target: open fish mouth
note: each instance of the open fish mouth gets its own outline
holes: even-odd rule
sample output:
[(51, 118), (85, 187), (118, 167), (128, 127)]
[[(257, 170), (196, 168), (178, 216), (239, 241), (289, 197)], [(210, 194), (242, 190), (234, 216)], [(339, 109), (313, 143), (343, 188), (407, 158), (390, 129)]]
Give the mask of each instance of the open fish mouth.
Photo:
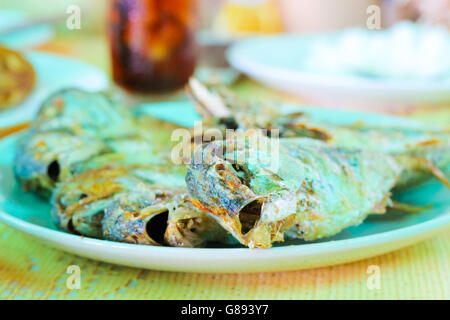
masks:
[(221, 242), (227, 241), (226, 232), (218, 225), (216, 221), (194, 207), (187, 196), (187, 190), (181, 187), (175, 188), (149, 183), (134, 175), (132, 169), (121, 167), (104, 168), (88, 170), (61, 184), (55, 189), (52, 198), (52, 215), (56, 225), (60, 228), (72, 233), (115, 241), (158, 246), (166, 245), (188, 247), (203, 247), (210, 241)]
[(251, 201), (238, 211), (238, 218), (240, 222), (241, 226), (241, 231), (244, 235), (251, 231), (255, 227), (261, 216), (262, 209), (263, 207), (263, 203), (262, 199), (258, 198)]
[[(133, 209), (154, 206), (168, 196), (152, 185), (132, 175), (131, 171), (122, 167), (107, 168), (88, 170), (64, 182), (57, 187), (52, 196), (52, 216), (57, 226), (68, 231), (98, 238), (104, 238), (104, 223), (109, 213), (119, 210), (123, 217), (134, 216), (128, 213)], [(157, 220), (159, 214), (163, 214), (168, 209), (162, 208), (145, 211), (146, 220)], [(118, 207), (121, 198), (131, 203)], [(129, 242), (133, 242), (132, 234), (125, 234)], [(156, 244), (158, 241), (146, 241), (150, 244)], [(145, 235), (146, 229), (144, 228), (141, 233)], [(120, 211), (122, 207), (126, 209)]]
[(181, 247), (204, 247), (209, 241), (223, 242), (227, 240), (226, 233), (214, 220), (192, 206), (186, 194), (172, 193), (165, 191), (152, 191), (138, 196), (129, 194), (122, 194), (106, 211), (103, 223), (103, 236), (109, 240), (141, 244), (161, 246), (165, 245)]
[(148, 195), (143, 196), (139, 199), (132, 201), (126, 199), (127, 194), (125, 194), (108, 207), (106, 211), (103, 223), (103, 234), (106, 240), (111, 240), (138, 244), (155, 245), (164, 245), (164, 236), (166, 232), (169, 212), (169, 208), (163, 204), (155, 205)]

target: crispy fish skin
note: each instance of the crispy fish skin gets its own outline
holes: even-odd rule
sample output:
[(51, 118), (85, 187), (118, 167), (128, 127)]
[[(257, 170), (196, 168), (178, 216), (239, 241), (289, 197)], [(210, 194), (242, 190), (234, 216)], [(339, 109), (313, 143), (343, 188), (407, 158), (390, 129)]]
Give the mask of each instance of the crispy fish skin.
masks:
[(52, 216), (56, 225), (63, 230), (87, 236), (115, 241), (151, 245), (164, 245), (190, 247), (198, 247), (205, 246), (208, 241), (218, 241), (223, 242), (227, 240), (227, 234), (214, 220), (192, 206), (187, 198), (187, 191), (185, 187), (171, 188), (164, 185), (156, 185), (142, 179), (127, 167), (104, 167), (106, 168), (88, 170), (58, 185), (53, 194), (51, 202), (52, 206)]
[[(159, 176), (155, 170), (151, 176), (160, 181), (164, 172), (181, 171), (179, 181), (184, 181), (184, 169), (174, 168), (170, 165), (169, 152), (162, 148), (170, 148), (170, 125), (164, 125), (159, 121), (143, 116), (137, 119), (125, 108), (119, 106), (102, 93), (91, 93), (76, 89), (65, 89), (57, 92), (44, 101), (29, 131), (21, 140), (16, 150), (16, 159), (14, 163), (14, 169), (17, 179), (23, 188), (28, 191), (36, 191), (47, 199), (57, 182), (68, 179), (74, 174), (78, 174), (90, 169), (96, 169), (107, 166), (147, 166), (156, 164), (160, 165)], [(157, 133), (151, 134), (152, 126)]]
[[(276, 172), (264, 164), (249, 160), (255, 157), (270, 158), (271, 153), (266, 150), (262, 151), (255, 146), (226, 141), (213, 142), (195, 151), (202, 153), (203, 163), (192, 163), (186, 177), (189, 192), (195, 206), (201, 210), (213, 214), (221, 225), (243, 244), (250, 247), (269, 248), (274, 241), (282, 241), (284, 233), (289, 230), (300, 238), (312, 240), (333, 235), (347, 227), (361, 223), (370, 212), (383, 212), (385, 207), (389, 202), (390, 191), (396, 184), (403, 168), (395, 158), (385, 154), (365, 151), (350, 151), (330, 147), (323, 143), (300, 138), (297, 142), (280, 140), (279, 155), (279, 166)], [(228, 159), (239, 159), (239, 152), (251, 155), (242, 163), (233, 163)], [(222, 156), (223, 147), (228, 147)]]
[[(97, 169), (107, 166), (148, 167), (158, 165), (158, 170), (141, 170), (144, 179), (151, 178), (156, 183), (169, 176), (177, 178), (170, 180), (176, 185), (184, 185), (185, 168), (181, 166), (173, 166), (170, 161), (170, 149), (173, 143), (170, 138), (175, 126), (145, 115), (137, 117), (126, 108), (122, 107), (106, 95), (99, 93), (93, 93), (75, 89), (64, 89), (55, 93), (44, 101), (26, 136), (22, 138), (16, 151), (16, 159), (14, 167), (18, 181), (26, 191), (36, 191), (48, 198), (56, 182), (69, 179), (72, 174), (76, 175), (90, 169)], [(62, 173), (57, 179), (48, 175), (50, 166), (55, 167)]]
[(107, 153), (114, 152), (113, 145), (108, 145), (108, 139), (123, 139), (136, 134), (137, 128), (135, 119), (127, 109), (118, 106), (104, 94), (87, 92), (77, 89), (65, 89), (56, 92), (44, 101), (33, 122), (30, 130), (21, 140), (16, 150), (14, 169), (15, 174), (20, 184), (26, 190), (35, 190), (45, 197), (49, 196), (56, 183), (67, 179), (71, 176), (73, 169), (91, 158)]
[(63, 129), (75, 134), (88, 134), (101, 139), (108, 139), (119, 138), (136, 135), (138, 130), (136, 120), (130, 110), (122, 106), (104, 93), (99, 92), (93, 93), (74, 88), (70, 88), (60, 90), (51, 95), (43, 102), (31, 127), (38, 131), (60, 130)]
[[(171, 199), (173, 198), (173, 191), (168, 187), (154, 185), (154, 181), (149, 179), (147, 180), (143, 179), (142, 168), (136, 171), (132, 168), (112, 165), (99, 168), (100, 169), (92, 169), (82, 172), (59, 184), (53, 193), (51, 201), (52, 207), (52, 214), (55, 224), (62, 229), (69, 231), (74, 231), (84, 235), (100, 238), (104, 236), (102, 229), (103, 225), (104, 216), (107, 209), (116, 202), (116, 198), (120, 196), (123, 201), (127, 201), (126, 196), (133, 200), (139, 195), (146, 195), (137, 198), (149, 202), (151, 199), (160, 201), (172, 194)], [(144, 170), (147, 172), (147, 177), (154, 177), (149, 174), (158, 170), (153, 171), (149, 167)], [(181, 188), (185, 193), (185, 188)]]
[(75, 232), (88, 236), (100, 238), (103, 236), (102, 231), (102, 222), (104, 214), (104, 210), (114, 201), (114, 197), (118, 194), (129, 191), (134, 189), (138, 190), (145, 187), (145, 183), (137, 178), (130, 176), (125, 168), (115, 167), (89, 170), (78, 175), (58, 185), (52, 195), (51, 203), (52, 205), (52, 216), (55, 223), (58, 227), (68, 231)]
[(327, 135), (326, 143), (331, 146), (343, 149), (352, 150), (367, 150), (385, 153), (399, 158), (402, 157), (405, 159), (405, 169), (396, 185), (396, 189), (403, 189), (413, 187), (429, 179), (434, 176), (448, 186), (450, 170), (450, 134), (443, 132), (424, 131), (420, 130), (395, 128), (357, 127), (339, 126), (320, 123), (320, 124), (310, 121), (301, 125), (302, 129), (308, 131), (308, 127), (323, 132)]
[[(16, 151), (15, 170), (17, 179), (25, 189), (40, 192), (51, 199), (53, 220), (58, 227), (67, 231), (91, 237), (134, 243), (191, 247), (204, 246), (208, 241), (228, 241), (227, 233), (212, 219), (192, 206), (187, 198), (184, 178), (186, 170), (185, 165), (177, 166), (170, 162), (171, 134), (175, 126), (142, 114), (137, 118), (127, 110), (118, 106), (104, 94), (86, 92), (76, 89), (66, 89), (53, 94), (43, 103), (29, 132), (22, 140)], [(153, 221), (163, 221), (165, 232), (161, 232), (161, 225), (154, 226)], [(154, 239), (147, 233), (163, 235), (161, 239)], [(166, 214), (165, 220), (157, 219)]]
[[(103, 234), (105, 239), (115, 241), (158, 246), (164, 244), (164, 233), (167, 226), (168, 213), (174, 205), (172, 203), (174, 195), (162, 190), (155, 189), (153, 190), (148, 190), (144, 193), (129, 193), (121, 194), (114, 202), (114, 203), (105, 210), (105, 216), (103, 222)], [(158, 224), (152, 225), (149, 224), (154, 221), (160, 222)], [(157, 228), (157, 230), (152, 229)]]
[(52, 189), (54, 188), (57, 182), (67, 179), (71, 174), (71, 167), (76, 164), (107, 151), (108, 147), (100, 140), (81, 136), (76, 136), (64, 131), (33, 132), (27, 134), (20, 139), (16, 151), (13, 168), (15, 176), (23, 189), (27, 191), (36, 191), (41, 195), (45, 197), (49, 197)]

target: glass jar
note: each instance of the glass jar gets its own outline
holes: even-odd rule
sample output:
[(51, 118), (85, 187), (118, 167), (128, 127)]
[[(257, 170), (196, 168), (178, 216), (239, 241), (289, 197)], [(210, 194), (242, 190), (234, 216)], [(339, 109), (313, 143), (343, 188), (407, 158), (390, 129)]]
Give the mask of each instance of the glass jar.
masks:
[(113, 78), (117, 84), (129, 90), (144, 93), (160, 92), (173, 90), (182, 87), (193, 73), (196, 61), (196, 49), (194, 36), (195, 0), (111, 0), (109, 15), (110, 22), (109, 29), (109, 36), (111, 49)]

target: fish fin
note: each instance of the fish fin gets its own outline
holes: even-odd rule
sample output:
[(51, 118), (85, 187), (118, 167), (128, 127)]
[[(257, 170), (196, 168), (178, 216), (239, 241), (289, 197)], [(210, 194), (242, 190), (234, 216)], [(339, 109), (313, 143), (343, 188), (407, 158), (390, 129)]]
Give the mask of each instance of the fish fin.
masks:
[(426, 162), (426, 166), (427, 168), (433, 176), (434, 176), (440, 181), (448, 188), (450, 189), (450, 183), (449, 181), (443, 172), (436, 166), (435, 166), (431, 160), (427, 160)]
[(415, 168), (425, 170), (427, 171), (442, 183), (448, 188), (450, 189), (450, 183), (448, 179), (441, 169), (436, 166), (431, 160), (425, 158), (419, 157), (421, 158), (412, 158), (413, 162), (411, 163), (413, 163), (412, 167)]
[(187, 91), (189, 95), (195, 103), (193, 104), (202, 117), (207, 118), (211, 117), (224, 118), (231, 117), (232, 115), (231, 111), (226, 105), (222, 98), (219, 95), (209, 91), (207, 87), (198, 80), (192, 77), (189, 80), (187, 87)]
[(390, 205), (390, 209), (391, 208), (408, 213), (412, 214), (416, 214), (432, 208), (432, 204), (424, 205), (426, 206), (412, 205), (395, 201), (392, 201)]

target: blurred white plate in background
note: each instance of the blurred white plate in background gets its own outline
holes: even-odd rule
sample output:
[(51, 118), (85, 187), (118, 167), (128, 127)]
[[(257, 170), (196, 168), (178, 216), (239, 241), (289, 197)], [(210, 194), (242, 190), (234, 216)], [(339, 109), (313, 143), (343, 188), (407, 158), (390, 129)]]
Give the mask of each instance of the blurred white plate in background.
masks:
[(285, 35), (262, 37), (244, 40), (233, 45), (227, 52), (228, 61), (235, 68), (258, 81), (277, 89), (300, 96), (307, 102), (331, 106), (341, 106), (350, 108), (368, 107), (375, 110), (387, 107), (400, 109), (413, 105), (426, 105), (450, 103), (450, 36), (444, 29), (420, 26), (409, 23), (403, 23), (387, 31), (372, 31), (361, 29), (351, 29), (331, 34), (315, 35)]

